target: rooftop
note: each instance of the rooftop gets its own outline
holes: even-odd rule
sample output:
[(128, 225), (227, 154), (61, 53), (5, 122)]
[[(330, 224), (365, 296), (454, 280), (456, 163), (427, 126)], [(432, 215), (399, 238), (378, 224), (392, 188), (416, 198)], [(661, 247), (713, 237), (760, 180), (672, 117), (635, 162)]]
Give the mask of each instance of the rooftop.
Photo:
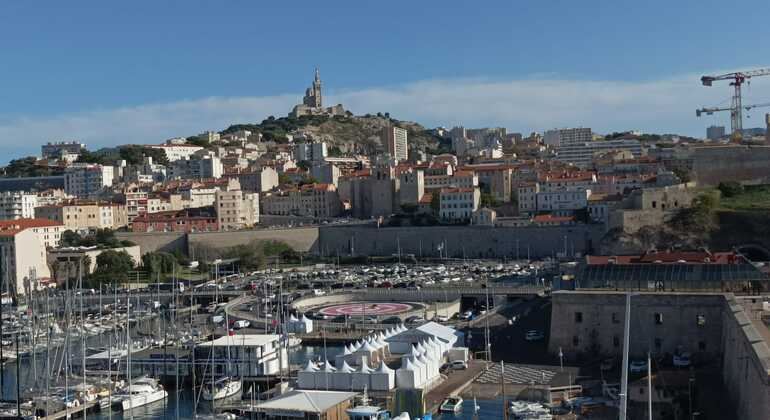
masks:
[(253, 347), (264, 346), (268, 344), (276, 342), (279, 340), (279, 336), (274, 334), (237, 334), (239, 335), (224, 336), (212, 341), (207, 341), (198, 345), (198, 347), (219, 346), (226, 346), (230, 345), (237, 346)]
[(285, 394), (276, 397), (263, 403), (257, 407), (261, 410), (298, 412), (305, 413), (323, 413), (339, 404), (352, 399), (358, 394), (354, 392), (325, 391), (313, 390), (293, 390)]

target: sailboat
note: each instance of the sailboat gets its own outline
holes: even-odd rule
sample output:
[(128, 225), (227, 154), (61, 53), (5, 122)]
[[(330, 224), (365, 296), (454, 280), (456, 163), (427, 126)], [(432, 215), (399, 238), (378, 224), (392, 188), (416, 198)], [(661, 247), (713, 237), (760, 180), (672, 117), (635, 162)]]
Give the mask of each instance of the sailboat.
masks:
[(127, 392), (116, 396), (120, 401), (120, 407), (123, 411), (127, 411), (152, 403), (163, 400), (167, 397), (167, 391), (154, 379), (147, 377), (141, 377), (130, 382), (127, 388)]
[(202, 399), (209, 401), (222, 399), (237, 395), (242, 389), (242, 381), (228, 377), (222, 377), (209, 382), (204, 387), (202, 393)]

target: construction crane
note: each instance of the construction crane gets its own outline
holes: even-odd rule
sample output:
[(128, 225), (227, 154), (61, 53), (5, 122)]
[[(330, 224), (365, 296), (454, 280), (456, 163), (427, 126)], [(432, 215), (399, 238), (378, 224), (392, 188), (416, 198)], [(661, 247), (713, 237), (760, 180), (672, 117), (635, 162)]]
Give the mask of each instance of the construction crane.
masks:
[[(741, 86), (751, 78), (770, 75), (770, 68), (730, 73), (714, 76), (702, 76), (701, 81), (704, 86), (712, 86), (713, 81), (730, 80), (730, 84), (734, 89), (731, 106), (724, 109), (713, 109), (717, 111), (731, 110), (731, 125), (733, 141), (738, 142), (742, 139), (742, 112), (745, 107), (742, 105)], [(715, 111), (710, 112), (701, 110), (695, 111), (698, 116), (703, 112), (710, 114)]]
[[(706, 107), (696, 110), (696, 116), (699, 117), (703, 114), (711, 115), (715, 112), (728, 111), (732, 111), (734, 107)], [(743, 110), (748, 111), (754, 108), (770, 107), (770, 103), (762, 103), (756, 104), (746, 105), (742, 107)]]

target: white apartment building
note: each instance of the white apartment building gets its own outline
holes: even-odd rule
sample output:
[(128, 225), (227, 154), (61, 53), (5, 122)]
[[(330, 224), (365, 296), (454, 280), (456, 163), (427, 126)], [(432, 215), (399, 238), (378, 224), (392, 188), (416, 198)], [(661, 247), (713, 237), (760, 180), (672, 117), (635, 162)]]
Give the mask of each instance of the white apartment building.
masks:
[(0, 220), (14, 220), (26, 218), (34, 218), (35, 208), (38, 202), (38, 198), (36, 194), (29, 193), (22, 191), (7, 191), (0, 193)]
[(233, 179), (228, 182), (227, 190), (218, 190), (215, 195), (215, 205), (217, 216), (219, 229), (225, 231), (242, 229), (252, 227), (259, 222), (259, 193), (244, 193), (240, 188), (240, 183)]
[(43, 159), (47, 159), (56, 160), (66, 156), (79, 156), (86, 146), (82, 143), (74, 141), (67, 142), (49, 142), (41, 146), (41, 155)]
[(383, 134), (382, 141), (384, 145), (387, 145), (387, 149), (391, 157), (397, 162), (405, 161), (408, 160), (408, 131), (399, 127), (392, 126), (383, 128)]
[(163, 150), (169, 162), (172, 162), (183, 159), (188, 159), (198, 151), (203, 149), (203, 147), (186, 144), (165, 144), (161, 145), (149, 145), (146, 147)]
[(113, 184), (114, 176), (114, 168), (111, 166), (107, 166), (95, 164), (80, 163), (76, 163), (66, 168), (64, 176), (65, 178), (65, 193), (78, 197), (87, 197), (99, 192)]
[(223, 176), (224, 170), (222, 162), (220, 158), (215, 156), (204, 156), (203, 158), (197, 159), (181, 159), (171, 162), (168, 169), (169, 178), (174, 179), (194, 179), (213, 178), (217, 179)]
[(216, 192), (220, 190), (216, 188), (193, 188), (181, 191), (181, 195), (183, 203), (183, 207), (188, 208), (195, 208), (215, 205), (216, 198)]
[(584, 128), (569, 128), (549, 130), (545, 132), (543, 139), (543, 143), (548, 146), (558, 148), (566, 145), (591, 142), (593, 138), (591, 128)]
[(480, 202), (480, 191), (478, 187), (472, 188), (445, 188), (440, 190), (440, 204), (439, 215), (440, 219), (447, 221), (461, 221), (470, 220), (474, 212), (478, 209)]
[(64, 227), (60, 223), (44, 219), (20, 219), (18, 220), (0, 222), (0, 287), (17, 296), (24, 295), (33, 290), (37, 290), (41, 284), (49, 280), (51, 276), (50, 270), (47, 264), (47, 248), (57, 246)]
[(591, 187), (596, 185), (596, 175), (592, 172), (569, 172), (567, 173), (545, 173), (540, 175), (537, 182), (522, 184), (518, 189), (518, 203), (519, 213), (523, 215), (530, 215), (536, 212), (551, 212), (557, 215), (570, 215), (576, 210), (586, 208), (591, 192)]
[(614, 140), (605, 140), (566, 144), (562, 145), (557, 148), (557, 155), (555, 159), (565, 163), (570, 164), (582, 169), (588, 168), (592, 166), (594, 157), (600, 154), (612, 151), (627, 151), (631, 153), (635, 159), (642, 156), (643, 152), (641, 144), (638, 140), (632, 139), (616, 139)]
[(316, 142), (314, 143), (300, 143), (296, 145), (295, 156), (296, 161), (304, 161), (319, 162), (324, 160), (328, 155), (327, 144), (324, 142)]

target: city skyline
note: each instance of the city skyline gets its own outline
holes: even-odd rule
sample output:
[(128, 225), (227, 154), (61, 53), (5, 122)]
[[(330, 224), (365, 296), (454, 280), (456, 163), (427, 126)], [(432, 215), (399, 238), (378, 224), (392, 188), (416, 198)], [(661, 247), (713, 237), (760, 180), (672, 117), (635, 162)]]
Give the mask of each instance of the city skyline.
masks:
[[(6, 40), (7, 60), (16, 64), (0, 69), (5, 101), (0, 106), (0, 150), (4, 155), (33, 154), (46, 140), (79, 139), (93, 148), (127, 143), (158, 143), (171, 136), (189, 136), (204, 130), (222, 130), (232, 123), (257, 122), (270, 115), (283, 116), (299, 101), (316, 65), (321, 68), (327, 105), (342, 103), (355, 114), (383, 112), (429, 126), (502, 126), (525, 133), (559, 127), (587, 126), (600, 133), (629, 129), (704, 137), (708, 125), (728, 125), (728, 114), (695, 118), (695, 108), (727, 104), (731, 90), (725, 85), (703, 88), (698, 79), (703, 74), (765, 66), (753, 52), (761, 50), (761, 13), (747, 15), (742, 25), (714, 31), (702, 22), (719, 21), (718, 9), (694, 2), (663, 5), (550, 6), (534, 4), (489, 8), (428, 3), (410, 7), (410, 14), (397, 10), (379, 10), (377, 15), (357, 4), (306, 5), (302, 8), (239, 3), (224, 6), (193, 3), (159, 5), (141, 2), (116, 11), (93, 2), (90, 7), (52, 4), (43, 12), (24, 5), (3, 5), (1, 37)], [(745, 93), (744, 103), (766, 102), (770, 95), (770, 82), (757, 78)], [(377, 27), (398, 16), (404, 34)], [(746, 127), (763, 126), (760, 109), (744, 122)], [(319, 36), (324, 42), (310, 42), (310, 36)], [(752, 8), (768, 7), (756, 1)], [(728, 39), (742, 39), (739, 46)]]

